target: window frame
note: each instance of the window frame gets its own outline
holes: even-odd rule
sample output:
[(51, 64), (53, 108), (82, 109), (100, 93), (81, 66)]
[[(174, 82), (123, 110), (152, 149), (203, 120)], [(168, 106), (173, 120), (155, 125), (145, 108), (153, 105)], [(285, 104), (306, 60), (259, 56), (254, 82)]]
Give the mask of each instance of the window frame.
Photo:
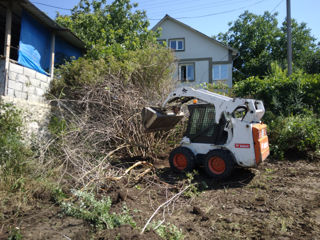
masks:
[[(176, 52), (181, 52), (185, 51), (185, 38), (171, 38), (173, 39), (168, 39), (168, 47), (172, 50)], [(182, 49), (178, 49), (178, 42), (181, 41), (182, 41), (183, 45), (183, 48)], [(175, 49), (171, 48), (171, 42), (174, 41), (176, 42), (176, 47)]]
[[(196, 80), (195, 76), (196, 76), (195, 70), (196, 72), (195, 66), (195, 62), (182, 62), (178, 64), (178, 77), (179, 81), (184, 82), (195, 82)], [(181, 66), (193, 66), (193, 80), (187, 80), (189, 79), (183, 80), (182, 81), (181, 70)], [(186, 74), (188, 77), (188, 72)]]
[[(215, 81), (219, 81), (228, 80), (230, 78), (229, 67), (230, 63), (213, 63), (212, 66), (212, 70), (211, 68), (212, 74), (212, 80)], [(221, 74), (222, 72), (222, 66), (226, 66), (227, 67), (227, 71), (226, 74), (227, 74), (226, 78), (222, 78)], [(215, 76), (214, 67), (218, 66), (219, 66), (219, 75), (218, 79), (215, 79)]]

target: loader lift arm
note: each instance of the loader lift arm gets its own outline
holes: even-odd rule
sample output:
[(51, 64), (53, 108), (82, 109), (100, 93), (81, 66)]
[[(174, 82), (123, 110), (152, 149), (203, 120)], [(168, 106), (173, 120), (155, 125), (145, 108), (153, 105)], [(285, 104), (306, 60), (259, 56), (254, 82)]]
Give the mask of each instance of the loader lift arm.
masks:
[(246, 113), (242, 120), (249, 123), (259, 122), (264, 114), (265, 110), (262, 101), (251, 99), (236, 98), (232, 98), (218, 94), (202, 89), (196, 89), (189, 87), (180, 87), (173, 91), (169, 95), (162, 105), (162, 108), (166, 108), (166, 105), (177, 100), (186, 98), (189, 99), (193, 99), (195, 98), (209, 104), (213, 104), (216, 110), (215, 121), (218, 123), (221, 117), (224, 112), (228, 117), (232, 117), (232, 113), (240, 108), (246, 108)]

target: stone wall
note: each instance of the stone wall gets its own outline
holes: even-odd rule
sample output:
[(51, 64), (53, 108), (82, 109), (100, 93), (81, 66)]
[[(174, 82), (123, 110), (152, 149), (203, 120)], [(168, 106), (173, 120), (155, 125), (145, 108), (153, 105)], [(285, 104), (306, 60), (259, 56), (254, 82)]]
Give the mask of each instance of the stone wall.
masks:
[(48, 139), (49, 135), (48, 126), (49, 120), (50, 122), (51, 107), (49, 104), (36, 102), (32, 102), (22, 99), (12, 97), (8, 96), (1, 96), (3, 102), (8, 103), (13, 103), (17, 109), (21, 110), (22, 114), (23, 122), (23, 134), (28, 142), (34, 141), (39, 142)]
[(49, 83), (50, 85), (51, 78), (34, 70), (17, 64), (10, 61), (9, 66), (8, 87), (6, 96), (30, 101), (31, 102), (39, 102), (41, 103), (45, 101), (44, 95), (49, 88)]

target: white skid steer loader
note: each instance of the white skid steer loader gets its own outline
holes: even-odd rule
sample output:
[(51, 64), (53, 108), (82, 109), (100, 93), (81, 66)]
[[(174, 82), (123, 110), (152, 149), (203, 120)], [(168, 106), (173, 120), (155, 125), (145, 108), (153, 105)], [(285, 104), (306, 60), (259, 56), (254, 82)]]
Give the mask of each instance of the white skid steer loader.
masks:
[[(180, 110), (180, 105), (193, 100), (193, 104), (188, 104), (189, 116), (187, 129), (179, 147), (174, 149), (170, 154), (169, 160), (171, 168), (177, 172), (191, 171), (197, 163), (203, 165), (207, 174), (211, 177), (218, 179), (224, 179), (230, 176), (235, 166), (238, 165), (244, 167), (256, 167), (260, 163), (266, 159), (269, 154), (269, 148), (268, 137), (266, 131), (267, 126), (260, 121), (265, 112), (264, 106), (262, 101), (252, 99), (232, 98), (201, 89), (194, 89), (190, 87), (180, 87), (170, 93), (161, 108), (145, 107), (142, 112), (143, 125), (147, 131), (168, 130), (172, 128), (182, 119), (184, 115)], [(168, 103), (179, 103), (171, 107), (166, 107)]]

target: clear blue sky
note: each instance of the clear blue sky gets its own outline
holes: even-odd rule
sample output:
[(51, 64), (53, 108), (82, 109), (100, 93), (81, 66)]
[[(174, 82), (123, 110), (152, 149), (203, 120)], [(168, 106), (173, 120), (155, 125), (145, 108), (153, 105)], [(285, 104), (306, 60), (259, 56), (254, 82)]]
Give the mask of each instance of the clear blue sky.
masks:
[[(286, 18), (286, 0), (196, 0), (131, 0), (139, 4), (138, 9), (145, 9), (150, 20), (151, 27), (155, 25), (166, 13), (203, 33), (209, 36), (215, 35), (221, 32), (226, 32), (228, 28), (228, 22), (236, 20), (240, 14), (247, 10), (256, 14), (261, 14), (265, 11), (279, 12), (278, 21), (281, 22)], [(319, 12), (320, 6), (320, 0), (291, 0), (291, 14), (299, 23), (304, 21), (311, 30), (312, 35), (320, 42), (320, 16)], [(62, 14), (70, 14), (69, 10), (54, 8), (38, 4), (36, 3), (42, 3), (62, 8), (70, 9), (77, 4), (80, 0), (29, 0), (53, 19), (58, 11)]]

